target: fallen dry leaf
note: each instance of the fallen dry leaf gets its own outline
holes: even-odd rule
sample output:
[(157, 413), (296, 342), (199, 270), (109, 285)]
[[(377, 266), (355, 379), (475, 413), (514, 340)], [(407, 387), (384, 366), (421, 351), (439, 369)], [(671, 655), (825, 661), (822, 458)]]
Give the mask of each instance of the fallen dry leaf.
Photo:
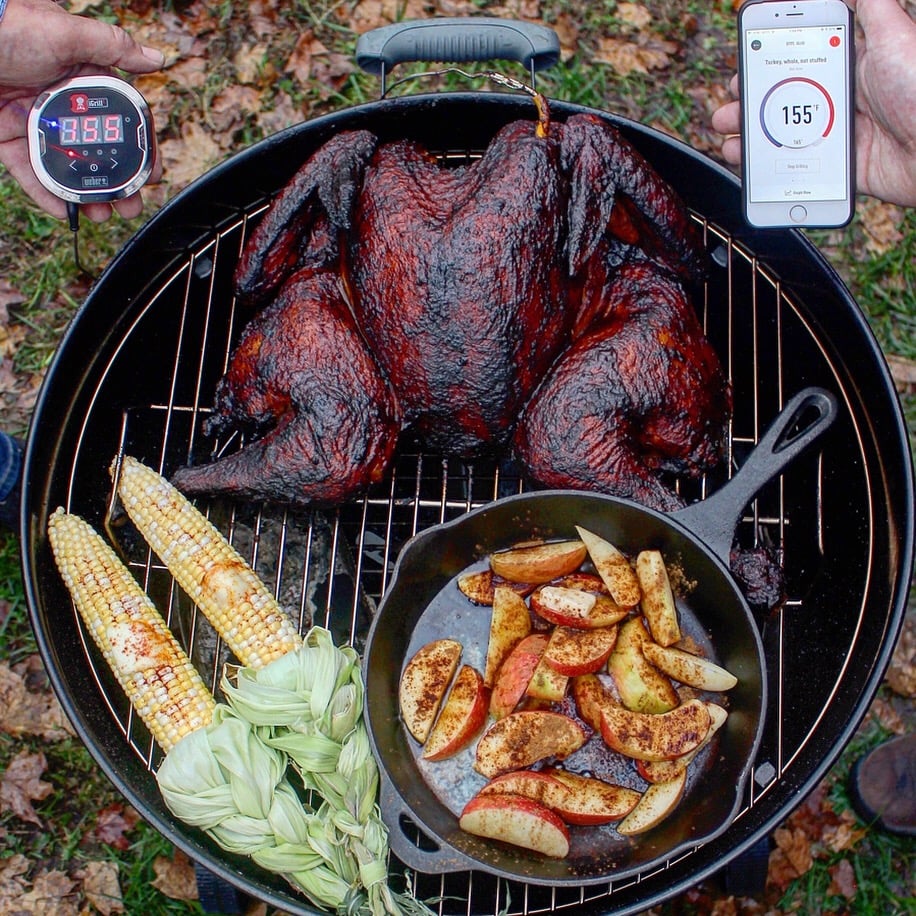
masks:
[(580, 32), (578, 19), (569, 13), (563, 12), (557, 17), (556, 21), (551, 24), (559, 39), (561, 60), (566, 61), (573, 57), (579, 49), (579, 38)]
[(848, 809), (840, 812), (841, 824), (825, 826), (821, 838), (825, 847), (834, 854), (852, 849), (869, 834), (867, 830), (856, 826), (858, 821), (854, 813)]
[(261, 79), (263, 70), (268, 59), (268, 46), (262, 42), (252, 45), (241, 46), (233, 57), (233, 65), (235, 69), (236, 78), (239, 83), (246, 85), (257, 85)]
[(0, 277), (0, 323), (6, 324), (9, 317), (8, 309), (10, 305), (17, 305), (26, 302), (26, 296), (17, 289), (5, 278)]
[(53, 692), (48, 688), (41, 690), (30, 690), (22, 673), (12, 670), (7, 662), (1, 662), (0, 667), (0, 730), (16, 737), (27, 735), (37, 736), (49, 741), (57, 741), (76, 734)]
[(615, 17), (635, 31), (641, 30), (651, 23), (652, 19), (652, 15), (646, 7), (640, 4), (626, 2), (618, 4)]
[(888, 354), (887, 359), (897, 391), (903, 394), (908, 393), (916, 393), (916, 361), (892, 354)]
[(179, 61), (165, 71), (166, 75), (171, 83), (176, 84), (182, 89), (187, 90), (200, 89), (205, 85), (208, 73), (208, 61), (204, 56), (185, 57)]
[(321, 41), (316, 38), (311, 30), (306, 30), (301, 34), (284, 66), (284, 71), (295, 77), (301, 84), (305, 84), (311, 79), (313, 71), (313, 57), (328, 54), (328, 49)]
[(841, 896), (851, 901), (855, 898), (858, 888), (854, 869), (849, 860), (844, 858), (827, 870), (832, 878), (827, 890), (828, 895)]
[(118, 802), (104, 808), (100, 811), (94, 827), (83, 839), (109, 845), (121, 851), (129, 848), (130, 842), (126, 836), (137, 824), (139, 820), (139, 814), (131, 807)]
[(222, 145), (231, 145), (233, 133), (244, 126), (249, 115), (257, 113), (262, 104), (261, 94), (253, 87), (234, 84), (230, 84), (213, 99), (207, 111), (208, 122), (219, 139)]
[(83, 869), (76, 873), (76, 877), (82, 882), (82, 892), (89, 903), (103, 916), (108, 916), (125, 911), (119, 879), (119, 871), (116, 863), (108, 861), (88, 861)]
[(342, 4), (339, 8), (346, 25), (356, 33), (361, 34), (403, 20), (420, 19), (429, 18), (426, 3), (422, 0), (361, 0), (346, 15)]
[(264, 132), (266, 137), (293, 125), (301, 122), (306, 118), (306, 113), (294, 103), (291, 97), (283, 91), (279, 91), (275, 96), (270, 110), (259, 111), (256, 116), (257, 124)]
[(810, 841), (804, 830), (797, 828), (783, 828), (775, 829), (773, 836), (778, 851), (782, 853), (795, 872), (796, 877), (800, 877), (810, 869), (813, 863), (813, 858)]
[(625, 76), (635, 72), (646, 74), (651, 70), (662, 70), (670, 64), (670, 55), (676, 50), (671, 42), (653, 42), (646, 45), (611, 37), (604, 37), (599, 41), (594, 58), (595, 62), (605, 63), (621, 76)]
[(218, 144), (204, 127), (194, 122), (186, 122), (182, 129), (181, 137), (176, 139), (167, 139), (160, 144), (160, 152), (163, 163), (163, 180), (169, 184), (174, 192), (181, 189), (203, 174), (219, 162), (225, 155)]
[(28, 885), (23, 876), (27, 874), (30, 866), (27, 857), (21, 854), (14, 854), (0, 861), (0, 914), (14, 913), (13, 907), (18, 904)]
[(886, 731), (899, 735), (904, 734), (907, 730), (907, 724), (897, 708), (884, 697), (880, 696), (871, 703), (870, 713)]
[(903, 237), (900, 228), (905, 213), (901, 207), (885, 203), (874, 198), (862, 198), (857, 207), (857, 218), (865, 233), (865, 248), (875, 254), (884, 254), (900, 243)]
[[(886, 673), (886, 680), (889, 687), (900, 696), (908, 698), (916, 698), (916, 615), (907, 615)], [(916, 391), (916, 363), (908, 360), (896, 359), (891, 361), (892, 373), (899, 386), (901, 379), (908, 379), (908, 391)]]
[(156, 858), (153, 863), (153, 868), (155, 875), (152, 886), (171, 899), (184, 900), (198, 900), (198, 892), (194, 868), (189, 858), (181, 850), (176, 850), (173, 859), (162, 856)]
[(23, 820), (38, 826), (42, 823), (33, 806), (31, 801), (39, 801), (47, 797), (54, 788), (51, 784), (40, 779), (47, 768), (47, 761), (43, 753), (31, 753), (23, 749), (12, 760), (0, 779), (0, 811), (8, 811)]
[(540, 0), (507, 0), (502, 4), (488, 8), (488, 14), (500, 18), (523, 20), (534, 22), (541, 19)]
[(64, 872), (57, 870), (41, 871), (33, 880), (31, 888), (23, 892), (17, 902), (16, 909), (9, 911), (11, 916), (25, 914), (29, 916), (76, 916), (81, 913), (78, 895), (74, 892), (78, 884)]

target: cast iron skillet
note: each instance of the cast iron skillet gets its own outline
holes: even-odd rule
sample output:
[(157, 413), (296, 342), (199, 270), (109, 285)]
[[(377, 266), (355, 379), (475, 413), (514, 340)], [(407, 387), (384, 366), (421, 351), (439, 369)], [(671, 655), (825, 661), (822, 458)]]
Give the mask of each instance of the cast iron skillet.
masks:
[[(728, 556), (736, 524), (752, 496), (826, 430), (838, 413), (835, 396), (820, 388), (806, 388), (786, 405), (732, 481), (707, 499), (668, 516), (622, 499), (576, 491), (541, 491), (503, 498), (415, 536), (404, 548), (371, 628), (365, 653), (366, 721), (381, 773), (381, 807), (395, 855), (410, 867), (427, 874), (479, 869), (507, 878), (549, 885), (597, 883), (634, 874), (724, 832), (738, 812), (763, 729), (767, 698), (763, 649), (753, 616), (728, 568)], [(693, 762), (686, 795), (673, 815), (652, 831), (627, 841), (611, 827), (572, 828), (570, 857), (559, 861), (464, 833), (458, 828), (457, 813), (484, 780), (472, 771), (473, 748), (447, 762), (432, 764), (418, 759), (420, 748), (398, 719), (398, 684), (405, 662), (428, 640), (449, 635), (464, 645), (463, 661), (482, 669), (490, 616), (487, 609), (472, 606), (457, 589), (456, 576), (478, 564), (482, 569), (490, 552), (536, 536), (547, 538), (575, 537), (575, 524), (590, 528), (632, 555), (644, 548), (659, 548), (668, 562), (678, 564), (695, 587), (677, 603), (683, 629), (738, 678), (739, 684), (727, 694), (728, 719), (711, 745)], [(590, 743), (566, 764), (583, 755), (583, 769), (591, 770), (596, 758), (589, 756)], [(612, 777), (640, 786), (628, 765)]]

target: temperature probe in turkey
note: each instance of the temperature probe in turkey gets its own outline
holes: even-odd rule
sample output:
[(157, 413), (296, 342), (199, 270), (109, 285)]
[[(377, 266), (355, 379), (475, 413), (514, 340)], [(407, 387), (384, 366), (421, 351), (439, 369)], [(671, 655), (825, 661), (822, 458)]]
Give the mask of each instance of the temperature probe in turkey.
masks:
[(31, 166), (41, 184), (53, 194), (66, 201), (70, 227), (75, 233), (78, 229), (78, 207), (82, 204), (120, 200), (138, 191), (151, 175), (155, 140), (150, 110), (143, 96), (130, 84), (114, 76), (97, 75), (75, 77), (42, 92), (34, 102), (28, 118), (28, 143)]

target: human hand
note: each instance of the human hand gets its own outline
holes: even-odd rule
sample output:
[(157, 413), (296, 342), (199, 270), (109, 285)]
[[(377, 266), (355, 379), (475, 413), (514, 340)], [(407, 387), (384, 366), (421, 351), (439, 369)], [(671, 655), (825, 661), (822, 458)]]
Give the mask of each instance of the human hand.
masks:
[[(162, 67), (165, 58), (158, 50), (140, 45), (119, 27), (96, 20), (67, 13), (52, 0), (10, 0), (0, 23), (0, 161), (34, 201), (49, 213), (62, 219), (66, 217), (66, 204), (42, 186), (32, 171), (29, 161), (26, 129), (29, 111), (37, 95), (46, 87), (77, 75), (107, 73), (113, 68), (134, 74), (152, 72)], [(142, 209), (142, 198), (139, 192), (112, 204), (98, 203), (83, 206), (80, 211), (93, 221), (104, 221), (115, 210), (126, 219), (137, 217)], [(157, 159), (151, 179), (155, 181), (161, 176), (161, 166)]]
[[(916, 206), (916, 65), (916, 21), (894, 0), (846, 0), (856, 11), (863, 38), (856, 51), (856, 119), (855, 132), (857, 191), (889, 202), (907, 206)], [(740, 128), (740, 103), (734, 100), (712, 114), (713, 129), (727, 136), (722, 145), (722, 156), (728, 163), (739, 164), (741, 157)], [(730, 88), (734, 97), (738, 95), (738, 76), (731, 80)]]

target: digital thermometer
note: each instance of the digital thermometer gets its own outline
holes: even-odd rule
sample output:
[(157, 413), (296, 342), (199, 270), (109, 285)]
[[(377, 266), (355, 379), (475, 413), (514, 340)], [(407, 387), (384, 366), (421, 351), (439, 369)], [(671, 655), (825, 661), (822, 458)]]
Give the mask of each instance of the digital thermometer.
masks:
[(116, 201), (129, 196), (141, 188), (152, 172), (154, 135), (150, 110), (143, 96), (127, 82), (111, 76), (98, 75), (73, 78), (41, 93), (33, 104), (28, 121), (28, 141), (31, 166), (41, 184), (53, 194), (73, 204)]

